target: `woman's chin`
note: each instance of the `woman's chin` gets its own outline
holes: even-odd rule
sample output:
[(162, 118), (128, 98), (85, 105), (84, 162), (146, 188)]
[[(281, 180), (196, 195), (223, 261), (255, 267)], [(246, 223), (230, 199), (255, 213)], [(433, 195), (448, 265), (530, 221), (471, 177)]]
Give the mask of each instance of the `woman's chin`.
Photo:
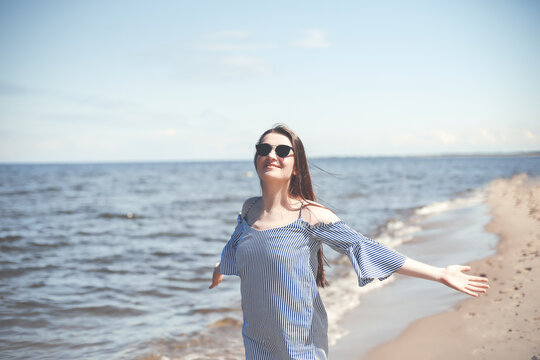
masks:
[(291, 178), (281, 174), (274, 170), (270, 170), (266, 171), (263, 170), (263, 171), (260, 175), (261, 180), (265, 181), (268, 180), (268, 181), (285, 182), (287, 181)]

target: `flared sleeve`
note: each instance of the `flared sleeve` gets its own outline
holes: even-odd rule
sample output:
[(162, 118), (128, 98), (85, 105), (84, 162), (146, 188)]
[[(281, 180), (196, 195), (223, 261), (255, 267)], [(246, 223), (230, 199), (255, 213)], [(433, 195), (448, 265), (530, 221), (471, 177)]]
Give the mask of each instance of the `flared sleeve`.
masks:
[(236, 248), (239, 238), (243, 231), (243, 223), (242, 219), (241, 214), (238, 214), (236, 227), (231, 237), (223, 249), (221, 257), (220, 266), (220, 273), (224, 275), (238, 275), (238, 271), (236, 261)]
[(406, 259), (405, 256), (385, 246), (380, 243), (366, 237), (354, 230), (340, 220), (334, 223), (327, 224), (321, 223), (313, 226), (309, 226), (310, 236), (328, 245), (339, 253), (346, 254), (350, 260), (358, 277), (359, 286), (363, 286), (377, 278), (382, 281), (387, 278), (400, 268)]

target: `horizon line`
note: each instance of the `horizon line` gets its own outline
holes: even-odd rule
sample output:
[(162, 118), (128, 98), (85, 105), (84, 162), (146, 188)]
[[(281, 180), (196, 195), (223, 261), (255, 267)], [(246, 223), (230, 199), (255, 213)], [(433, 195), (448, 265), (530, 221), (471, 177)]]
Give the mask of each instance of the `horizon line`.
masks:
[[(533, 157), (540, 156), (540, 149), (533, 151), (494, 152), (447, 153), (435, 154), (412, 154), (390, 155), (342, 155), (320, 156), (308, 157), (308, 160), (339, 159), (370, 158), (417, 158), (472, 157)], [(0, 165), (63, 165), (106, 164), (124, 164), (157, 163), (201, 163), (224, 162), (237, 162), (252, 161), (249, 159), (232, 159), (171, 159), (135, 160), (95, 160), (67, 161), (63, 160), (53, 161), (0, 161)]]

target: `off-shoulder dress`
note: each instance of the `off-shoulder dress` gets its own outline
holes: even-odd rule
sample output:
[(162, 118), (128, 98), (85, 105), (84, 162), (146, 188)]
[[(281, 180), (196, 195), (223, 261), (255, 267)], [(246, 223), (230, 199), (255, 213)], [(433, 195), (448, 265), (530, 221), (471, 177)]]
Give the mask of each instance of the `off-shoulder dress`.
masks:
[(243, 315), (242, 335), (247, 360), (328, 359), (328, 334), (327, 315), (316, 284), (316, 277), (318, 266), (317, 251), (324, 243), (339, 252), (348, 256), (357, 274), (360, 286), (364, 286), (375, 278), (382, 280), (388, 277), (401, 267), (406, 257), (367, 237), (352, 229), (342, 221), (312, 225), (302, 219), (302, 208), (298, 220), (287, 225), (266, 230), (253, 229), (242, 216), (238, 215), (236, 228), (222, 251), (220, 266), (220, 272), (225, 275), (238, 275), (241, 280), (241, 300)]

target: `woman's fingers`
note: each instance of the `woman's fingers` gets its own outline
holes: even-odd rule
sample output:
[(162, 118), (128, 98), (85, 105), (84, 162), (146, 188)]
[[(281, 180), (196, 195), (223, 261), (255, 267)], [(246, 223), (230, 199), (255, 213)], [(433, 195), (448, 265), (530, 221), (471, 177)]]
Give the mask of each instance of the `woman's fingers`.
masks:
[(488, 289), (490, 286), (486, 283), (471, 282), (471, 285), (477, 287), (481, 288)]
[(211, 289), (215, 287), (220, 283), (221, 283), (223, 279), (223, 275), (220, 273), (219, 268), (219, 264), (218, 262), (214, 268), (212, 279), (212, 283), (209, 287), (209, 289)]
[(214, 288), (215, 287), (220, 283), (221, 283), (222, 279), (215, 280), (215, 278), (212, 282), (212, 283), (209, 288), (210, 289)]
[(466, 289), (473, 291), (482, 293), (486, 293), (487, 292), (487, 288), (475, 286), (473, 285), (468, 285), (467, 284)]
[[(467, 284), (465, 285), (465, 289), (469, 291), (474, 292), (477, 296), (478, 294), (479, 293), (486, 293), (489, 286), (487, 283), (488, 279), (483, 277), (471, 276), (467, 276)], [(467, 294), (471, 295), (468, 291)]]
[(486, 277), (472, 276), (464, 273), (471, 270), (471, 266), (456, 265), (451, 265), (446, 268), (447, 272), (444, 281), (446, 285), (466, 294), (477, 298), (481, 294), (486, 293), (489, 287), (488, 283), (489, 281)]
[(479, 295), (476, 293), (472, 292), (468, 290), (464, 290), (463, 292), (469, 295), (474, 297), (478, 297)]

